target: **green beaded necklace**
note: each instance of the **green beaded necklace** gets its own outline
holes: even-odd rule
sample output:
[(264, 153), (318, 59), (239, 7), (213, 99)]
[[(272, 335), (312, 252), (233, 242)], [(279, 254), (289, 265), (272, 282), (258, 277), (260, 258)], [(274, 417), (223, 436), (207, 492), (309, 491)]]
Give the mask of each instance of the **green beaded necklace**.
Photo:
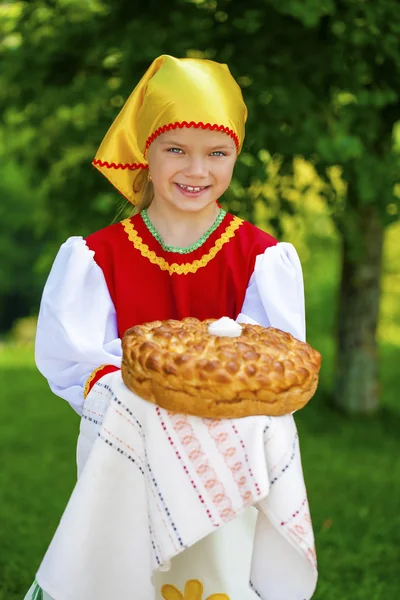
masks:
[(221, 209), (214, 223), (200, 238), (200, 239), (190, 246), (185, 248), (170, 246), (166, 245), (158, 232), (154, 227), (149, 218), (146, 209), (145, 209), (140, 212), (144, 223), (151, 234), (160, 244), (164, 251), (182, 254), (187, 254), (201, 247), (215, 230), (216, 230), (223, 220), (226, 215), (226, 210)]

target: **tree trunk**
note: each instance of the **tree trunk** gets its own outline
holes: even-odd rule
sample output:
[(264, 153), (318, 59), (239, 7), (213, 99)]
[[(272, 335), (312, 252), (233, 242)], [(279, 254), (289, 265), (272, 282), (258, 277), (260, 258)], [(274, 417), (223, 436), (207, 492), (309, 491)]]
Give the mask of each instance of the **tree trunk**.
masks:
[(334, 398), (335, 405), (346, 412), (356, 414), (368, 414), (377, 411), (379, 404), (378, 350), (376, 336), (379, 307), (382, 254), (384, 231), (383, 225), (375, 207), (367, 204), (348, 211), (339, 227), (342, 237), (342, 271), (338, 318), (338, 335)]

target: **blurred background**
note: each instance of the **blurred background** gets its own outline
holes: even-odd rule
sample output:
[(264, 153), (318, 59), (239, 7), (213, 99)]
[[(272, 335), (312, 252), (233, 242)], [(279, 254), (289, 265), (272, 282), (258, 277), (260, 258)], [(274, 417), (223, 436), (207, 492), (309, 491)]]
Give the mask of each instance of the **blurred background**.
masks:
[(40, 294), (59, 245), (70, 235), (84, 235), (122, 219), (128, 204), (90, 164), (105, 132), (149, 64), (160, 54), (213, 59), (227, 64), (242, 88), (249, 112), (244, 150), (238, 160), (234, 180), (221, 205), (296, 246), (303, 264), (306, 294), (308, 341), (324, 355), (320, 386), (312, 402), (296, 415), (321, 572), (315, 600), (398, 600), (400, 596), (400, 461), (400, 402), (399, 398), (400, 324), (400, 3), (395, 0), (157, 0), (34, 0), (0, 3), (0, 388), (0, 446), (3, 466), (0, 473), (0, 600), (22, 599), (31, 582), (73, 488), (75, 477), (75, 446), (80, 422), (66, 402), (52, 395), (34, 365), (33, 344)]

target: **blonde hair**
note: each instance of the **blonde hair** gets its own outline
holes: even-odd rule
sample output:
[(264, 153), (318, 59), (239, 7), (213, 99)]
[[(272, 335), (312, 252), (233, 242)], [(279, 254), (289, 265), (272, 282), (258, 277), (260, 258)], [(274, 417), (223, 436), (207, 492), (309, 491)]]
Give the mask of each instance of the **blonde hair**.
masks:
[(150, 206), (154, 196), (154, 189), (152, 181), (147, 181), (144, 185), (139, 198), (134, 208), (134, 214), (139, 214), (142, 210), (146, 209)]
[(113, 221), (114, 223), (118, 222), (122, 219), (128, 218), (140, 213), (143, 210), (149, 207), (154, 197), (154, 189), (152, 181), (147, 179), (147, 169), (139, 178), (141, 182), (145, 176), (146, 178), (143, 184), (139, 182), (138, 186), (139, 190), (134, 190), (135, 194), (137, 194), (138, 201), (133, 207), (131, 203), (127, 203), (124, 199), (117, 212)]
[(153, 200), (154, 194), (154, 189), (152, 181), (148, 179), (148, 170), (142, 170), (141, 175), (137, 178), (133, 186), (134, 193), (138, 195), (138, 200), (135, 205), (133, 215), (138, 214), (143, 210), (148, 208)]

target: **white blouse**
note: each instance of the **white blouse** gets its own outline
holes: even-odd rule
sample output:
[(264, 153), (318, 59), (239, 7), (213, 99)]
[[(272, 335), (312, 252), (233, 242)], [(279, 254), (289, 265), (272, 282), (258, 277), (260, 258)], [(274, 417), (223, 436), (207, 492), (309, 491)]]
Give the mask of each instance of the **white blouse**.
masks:
[[(121, 366), (121, 340), (118, 336), (116, 311), (109, 293), (103, 273), (94, 260), (94, 252), (89, 249), (82, 237), (71, 237), (60, 248), (45, 286), (39, 313), (35, 353), (36, 363), (41, 373), (46, 377), (53, 392), (68, 401), (78, 414), (82, 414), (84, 385), (93, 370), (102, 365)], [(272, 326), (290, 333), (297, 338), (305, 342), (305, 316), (303, 279), (301, 265), (295, 248), (290, 243), (279, 243), (257, 256), (254, 271), (250, 279), (242, 309), (236, 320), (240, 323), (257, 323), (267, 327)]]

